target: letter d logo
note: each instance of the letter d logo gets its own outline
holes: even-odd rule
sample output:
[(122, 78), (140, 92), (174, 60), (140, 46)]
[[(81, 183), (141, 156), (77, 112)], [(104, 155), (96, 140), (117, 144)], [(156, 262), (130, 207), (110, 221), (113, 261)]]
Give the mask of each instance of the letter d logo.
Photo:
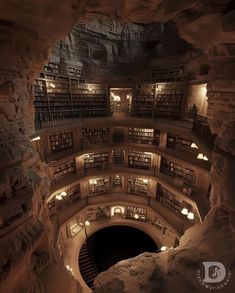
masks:
[(226, 272), (225, 268), (223, 264), (219, 262), (204, 262), (202, 263), (204, 266), (205, 272), (205, 276), (203, 280), (203, 282), (208, 283), (217, 283), (221, 282), (225, 279), (226, 273)]

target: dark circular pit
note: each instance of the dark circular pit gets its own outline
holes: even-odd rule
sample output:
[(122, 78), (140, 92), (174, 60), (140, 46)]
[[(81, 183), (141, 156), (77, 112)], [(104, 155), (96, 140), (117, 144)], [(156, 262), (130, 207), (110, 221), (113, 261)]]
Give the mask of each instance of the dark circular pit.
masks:
[(100, 230), (93, 234), (88, 240), (88, 250), (91, 257), (94, 261), (99, 272), (106, 270), (119, 261), (130, 258), (134, 257), (144, 252), (155, 252), (159, 249), (153, 239), (141, 230), (132, 227), (126, 226), (112, 226)]

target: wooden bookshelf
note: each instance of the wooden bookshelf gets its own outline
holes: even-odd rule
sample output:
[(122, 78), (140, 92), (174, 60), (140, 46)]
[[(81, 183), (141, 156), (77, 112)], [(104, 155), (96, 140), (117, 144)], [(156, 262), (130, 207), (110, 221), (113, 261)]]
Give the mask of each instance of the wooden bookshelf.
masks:
[(137, 151), (129, 151), (128, 156), (128, 167), (131, 168), (149, 170), (151, 170), (152, 160), (152, 154), (150, 153), (141, 152)]
[(169, 133), (167, 135), (167, 142), (166, 146), (170, 148), (177, 149), (186, 149), (191, 150), (191, 144), (193, 143), (192, 140), (186, 139), (180, 136)]
[(129, 218), (139, 220), (145, 221), (147, 218), (147, 209), (145, 208), (133, 206), (127, 206), (126, 209), (126, 217)]
[(160, 202), (165, 206), (177, 214), (181, 216), (183, 216), (181, 212), (183, 208), (187, 207), (188, 209), (189, 205), (191, 207), (188, 203), (185, 202), (177, 196), (165, 188), (160, 184), (158, 183), (157, 185), (156, 200)]
[(165, 175), (176, 178), (182, 178), (184, 182), (184, 185), (187, 186), (191, 187), (193, 182), (194, 175), (194, 171), (181, 165), (166, 159), (163, 156), (161, 159), (160, 170), (160, 172)]
[(35, 118), (38, 119), (36, 118), (40, 119), (36, 116), (40, 116), (41, 119), (45, 120), (49, 119), (48, 115), (49, 103), (47, 94), (47, 90), (46, 81), (42, 80), (35, 80), (34, 87), (34, 95), (35, 101), (34, 99), (35, 113)]
[(131, 143), (146, 144), (150, 145), (154, 145), (158, 146), (160, 142), (160, 130), (148, 128), (128, 128), (128, 141)]
[(113, 149), (112, 154), (112, 160), (114, 165), (124, 165), (125, 161), (125, 150), (123, 149)]
[(173, 119), (180, 119), (182, 115), (183, 109), (186, 90), (186, 83), (182, 83), (178, 82), (180, 83), (158, 83), (156, 86), (156, 99), (154, 109), (154, 117), (158, 118), (158, 117), (162, 118)]
[(103, 219), (109, 218), (110, 216), (110, 208), (108, 207), (98, 207), (94, 208), (89, 208), (87, 211), (87, 220), (92, 221)]
[(185, 70), (185, 66), (181, 65), (176, 65), (178, 66), (166, 67), (156, 67), (152, 68), (151, 72), (151, 76), (149, 79), (149, 81), (154, 82), (168, 82), (185, 81), (187, 78), (187, 74)]
[(50, 108), (49, 109), (52, 121), (53, 120), (58, 120), (67, 119), (67, 115), (64, 113), (69, 113), (68, 110), (72, 110), (71, 97), (70, 98), (69, 87), (69, 79), (67, 78), (68, 79), (58, 80), (51, 80), (47, 79), (47, 92), (49, 103)]
[(82, 131), (83, 145), (85, 146), (98, 144), (102, 144), (109, 143), (110, 139), (110, 135), (109, 128), (83, 128)]
[(75, 165), (75, 161), (72, 159), (70, 160), (68, 160), (53, 167), (54, 173), (55, 180), (65, 176), (70, 174), (75, 173), (76, 169)]
[(81, 68), (75, 67), (67, 66), (67, 69), (68, 75), (72, 77), (81, 78), (82, 74), (82, 72)]
[(59, 74), (59, 64), (53, 63), (54, 62), (49, 62), (48, 64), (44, 66), (44, 71), (46, 72)]
[(156, 84), (141, 84), (140, 86), (139, 84), (135, 90), (135, 93), (133, 97), (133, 108), (132, 106), (133, 112), (133, 116), (140, 117), (146, 117), (150, 118), (152, 117), (154, 104), (155, 98), (155, 94)]
[(74, 80), (71, 84), (71, 93), (73, 104), (73, 109), (81, 111), (83, 117), (103, 117), (108, 116), (109, 112), (108, 108), (107, 91), (106, 85), (102, 84), (82, 84), (77, 81), (79, 80)]
[(116, 175), (116, 176), (112, 178), (112, 188), (123, 188), (124, 184), (124, 177), (119, 175)]
[(109, 162), (109, 153), (105, 152), (103, 153), (92, 153), (85, 155), (84, 160), (84, 168), (86, 169), (97, 168), (101, 168), (107, 166)]
[(89, 182), (89, 196), (95, 196), (104, 194), (108, 194), (110, 191), (110, 182), (109, 178), (99, 178), (95, 179), (90, 179)]
[(65, 131), (58, 132), (56, 133), (48, 136), (51, 152), (54, 153), (62, 151), (68, 149), (73, 148), (73, 131), (71, 130), (67, 130)]
[(53, 121), (60, 121), (62, 122), (71, 119), (81, 119), (84, 117), (103, 117), (108, 116), (107, 88), (105, 84), (90, 84), (80, 83), (79, 77), (74, 77), (74, 75), (68, 74), (64, 76), (59, 74), (56, 70), (48, 70), (41, 74), (41, 77), (35, 80), (34, 89), (36, 117), (41, 123), (38, 123), (41, 127), (53, 125)]
[(144, 196), (147, 196), (148, 194), (148, 180), (143, 178), (136, 178), (128, 176), (127, 181), (127, 185), (128, 185), (127, 189), (127, 193), (132, 194)]
[(48, 202), (47, 207), (48, 205), (49, 210), (53, 209), (55, 207), (60, 208), (67, 205), (71, 204), (79, 200), (81, 197), (80, 183), (79, 183), (75, 185), (66, 189), (65, 188), (66, 196), (61, 196), (61, 200), (56, 199), (56, 194), (55, 196), (52, 200)]

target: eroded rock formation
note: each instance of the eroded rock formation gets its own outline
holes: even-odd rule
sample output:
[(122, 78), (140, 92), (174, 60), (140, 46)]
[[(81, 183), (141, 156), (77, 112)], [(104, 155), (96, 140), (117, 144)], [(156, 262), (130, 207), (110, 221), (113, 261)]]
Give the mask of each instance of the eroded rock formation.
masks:
[[(204, 292), (195, 275), (197, 264), (206, 259), (220, 261), (235, 274), (235, 247), (235, 208), (234, 191), (235, 165), (235, 102), (234, 98), (235, 88), (235, 48), (235, 27), (232, 1), (187, 1), (183, 0), (179, 1), (142, 1), (138, 0), (118, 1), (101, 0), (79, 1), (33, 1), (4, 1), (0, 3), (1, 50), (0, 61), (0, 110), (1, 128), (0, 132), (1, 142), (0, 150), (1, 154), (1, 212), (0, 225), (7, 229), (8, 224), (12, 232), (8, 231), (9, 243), (1, 233), (1, 251), (6, 250), (6, 246), (11, 243), (13, 252), (0, 257), (1, 277), (0, 292), (16, 292), (20, 287), (25, 293), (29, 289), (34, 292), (26, 277), (32, 270), (31, 256), (38, 244), (31, 239), (34, 244), (28, 246), (27, 241), (17, 238), (19, 230), (27, 239), (27, 231), (31, 230), (35, 232), (35, 240), (43, 236), (43, 230), (38, 231), (42, 221), (46, 222), (46, 216), (43, 212), (43, 200), (47, 195), (49, 190), (45, 167), (41, 163), (37, 154), (31, 149), (28, 135), (33, 132), (33, 99), (31, 90), (34, 73), (38, 72), (46, 61), (49, 50), (55, 42), (64, 37), (71, 29), (77, 19), (86, 20), (89, 15), (97, 12), (127, 21), (140, 22), (166, 21), (173, 19), (177, 25), (180, 35), (196, 47), (202, 48), (208, 53), (210, 60), (210, 78), (208, 86), (210, 125), (213, 133), (217, 134), (215, 145), (211, 175), (212, 186), (211, 201), (211, 211), (203, 223), (188, 230), (182, 238), (178, 248), (158, 255), (142, 255), (133, 260), (121, 262), (97, 278), (97, 292), (173, 292), (178, 285), (180, 292)], [(10, 204), (9, 197), (20, 196), (28, 187), (27, 200), (16, 207)], [(231, 292), (235, 281), (234, 277), (222, 292)], [(3, 213), (9, 209), (13, 212), (11, 218)], [(18, 254), (24, 242), (27, 249)], [(23, 224), (23, 220), (28, 221), (30, 226)]]

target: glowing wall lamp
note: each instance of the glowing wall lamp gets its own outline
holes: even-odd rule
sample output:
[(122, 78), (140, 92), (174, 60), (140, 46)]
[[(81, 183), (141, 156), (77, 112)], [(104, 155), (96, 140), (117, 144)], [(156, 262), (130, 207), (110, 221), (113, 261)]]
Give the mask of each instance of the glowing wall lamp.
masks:
[(57, 194), (55, 198), (58, 200), (62, 200), (63, 199), (61, 195), (59, 194), (58, 196)]
[(38, 136), (30, 140), (30, 142), (37, 141), (39, 141), (41, 139), (40, 136)]
[(162, 246), (160, 249), (160, 251), (166, 251), (168, 247), (166, 246)]
[(188, 215), (188, 213), (189, 213), (187, 208), (183, 208), (181, 211), (182, 214), (184, 215)]
[(194, 143), (193, 143), (189, 146), (192, 148), (198, 149), (198, 146)]
[(202, 160), (204, 156), (203, 155), (202, 153), (199, 153), (197, 157), (197, 159), (198, 159)]
[(203, 160), (208, 161), (209, 160), (204, 154)]
[(67, 193), (64, 191), (59, 194), (63, 197), (67, 196)]
[(194, 220), (194, 213), (190, 212), (189, 212), (187, 216), (188, 219), (193, 220)]

